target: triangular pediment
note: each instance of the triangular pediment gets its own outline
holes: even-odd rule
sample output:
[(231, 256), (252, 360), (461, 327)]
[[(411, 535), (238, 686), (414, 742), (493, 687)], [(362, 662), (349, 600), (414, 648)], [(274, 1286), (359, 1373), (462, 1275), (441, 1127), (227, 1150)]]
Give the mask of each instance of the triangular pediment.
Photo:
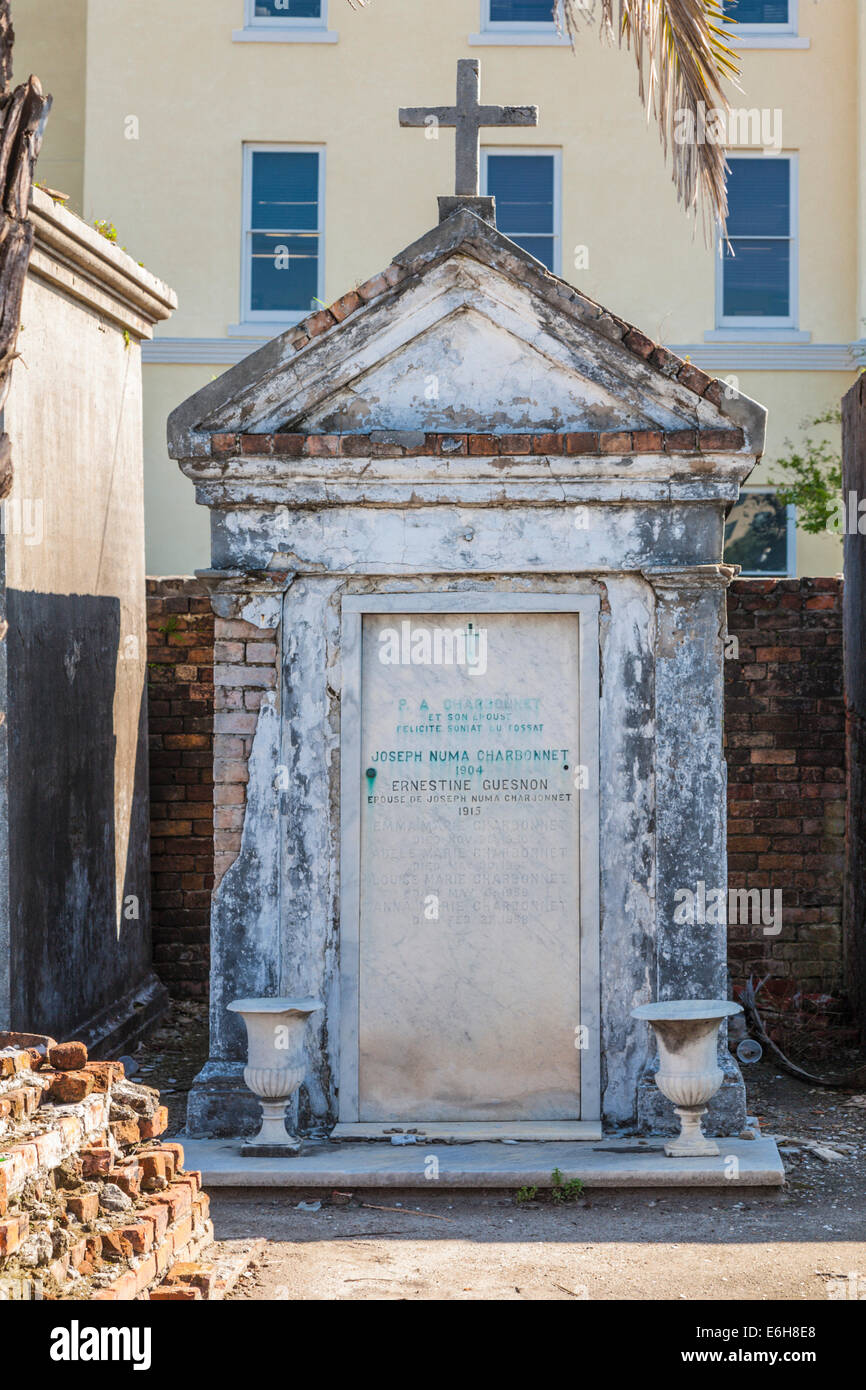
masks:
[(474, 431), (713, 430), (735, 423), (745, 430), (747, 448), (761, 452), (765, 412), (742, 396), (729, 403), (705, 376), (584, 297), (475, 215), (461, 210), (395, 259), (388, 271), (256, 352), (179, 407), (169, 420), (169, 444), (175, 458), (196, 454), (196, 441), (215, 433), (367, 433), (380, 430)]

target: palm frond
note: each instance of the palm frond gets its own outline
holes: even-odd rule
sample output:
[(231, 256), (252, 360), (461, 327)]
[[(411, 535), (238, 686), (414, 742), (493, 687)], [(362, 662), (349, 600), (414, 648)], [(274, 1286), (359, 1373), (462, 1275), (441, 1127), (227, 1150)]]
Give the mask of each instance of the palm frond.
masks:
[[(666, 159), (671, 153), (672, 175), (679, 199), (689, 213), (701, 206), (708, 234), (717, 220), (724, 227), (727, 218), (726, 163), (724, 146), (705, 135), (707, 113), (719, 111), (726, 125), (730, 109), (723, 85), (726, 80), (737, 84), (739, 72), (734, 51), (728, 45), (728, 32), (720, 26), (725, 19), (720, 0), (599, 0), (601, 36), (633, 51), (636, 60), (640, 101), (657, 122)], [(561, 0), (561, 25), (574, 46), (580, 29), (597, 16), (597, 0)]]

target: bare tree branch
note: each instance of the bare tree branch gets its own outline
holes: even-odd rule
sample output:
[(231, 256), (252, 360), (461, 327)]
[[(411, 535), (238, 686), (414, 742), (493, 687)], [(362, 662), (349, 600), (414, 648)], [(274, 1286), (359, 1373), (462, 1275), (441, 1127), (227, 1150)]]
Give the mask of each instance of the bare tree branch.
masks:
[[(10, 92), (14, 32), (11, 21), (10, 0), (0, 0), (0, 170), (0, 411), (8, 397), (19, 329), (23, 292), (34, 236), (29, 217), (29, 205), (34, 169), (52, 99), (44, 94), (35, 75)], [(12, 479), (10, 440), (5, 432), (0, 435), (0, 499), (8, 494)]]

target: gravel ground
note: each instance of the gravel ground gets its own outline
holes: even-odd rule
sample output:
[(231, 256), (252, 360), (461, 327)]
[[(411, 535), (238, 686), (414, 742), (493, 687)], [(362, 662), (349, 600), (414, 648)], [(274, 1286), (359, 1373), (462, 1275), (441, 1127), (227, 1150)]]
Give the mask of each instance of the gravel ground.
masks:
[[(813, 1088), (762, 1062), (745, 1069), (751, 1112), (759, 1117), (763, 1132), (781, 1136), (788, 1182), (782, 1191), (591, 1192), (572, 1204), (520, 1203), (500, 1192), (361, 1192), (323, 1200), (319, 1211), (299, 1210), (299, 1201), (322, 1201), (321, 1193), (211, 1189), (211, 1209), (221, 1255), (249, 1237), (266, 1236), (269, 1245), (231, 1296), (233, 1300), (428, 1300), (611, 1299), (814, 1300), (866, 1298), (866, 1095)], [(142, 1070), (136, 1078), (161, 1087), (176, 1132), (183, 1122), (186, 1091), (204, 1056), (204, 1011), (196, 1005), (176, 1006), (163, 1028), (136, 1055)], [(831, 1149), (835, 1157), (819, 1156), (802, 1141)]]

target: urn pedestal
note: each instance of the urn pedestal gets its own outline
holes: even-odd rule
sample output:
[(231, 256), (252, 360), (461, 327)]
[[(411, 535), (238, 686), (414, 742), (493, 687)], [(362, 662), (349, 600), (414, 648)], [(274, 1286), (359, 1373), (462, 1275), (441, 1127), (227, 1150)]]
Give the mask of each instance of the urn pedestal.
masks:
[(321, 1001), (308, 997), (237, 1000), (228, 1005), (229, 1010), (241, 1014), (246, 1025), (248, 1040), (248, 1060), (243, 1072), (246, 1084), (260, 1102), (263, 1118), (258, 1134), (244, 1143), (241, 1149), (242, 1156), (277, 1157), (297, 1154), (301, 1147), (300, 1139), (286, 1130), (285, 1107), (303, 1080), (305, 1072), (303, 1034), (309, 1017), (323, 1008)]
[(659, 1067), (654, 1079), (659, 1091), (673, 1103), (681, 1124), (680, 1136), (665, 1144), (665, 1153), (672, 1157), (697, 1157), (719, 1155), (718, 1145), (703, 1134), (701, 1124), (707, 1103), (722, 1085), (723, 1073), (718, 1062), (718, 1030), (723, 1019), (742, 1012), (741, 1005), (725, 1000), (674, 1000), (639, 1006), (632, 1010), (632, 1016), (650, 1023), (655, 1033), (659, 1056)]

